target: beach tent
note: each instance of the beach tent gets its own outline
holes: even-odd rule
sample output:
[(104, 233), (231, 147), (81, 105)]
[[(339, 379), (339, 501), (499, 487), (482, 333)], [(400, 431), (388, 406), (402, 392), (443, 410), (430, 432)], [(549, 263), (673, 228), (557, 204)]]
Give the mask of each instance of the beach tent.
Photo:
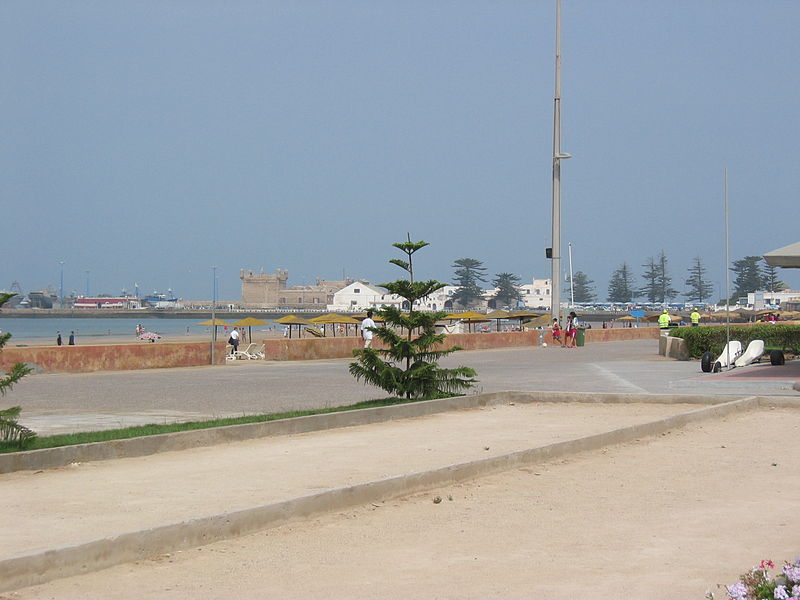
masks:
[(764, 258), (768, 265), (775, 267), (792, 268), (800, 268), (800, 242), (785, 246), (769, 252), (763, 255)]
[(265, 325), (267, 324), (267, 321), (252, 317), (246, 317), (232, 324), (237, 327), (248, 327), (248, 338), (252, 343), (252, 326)]

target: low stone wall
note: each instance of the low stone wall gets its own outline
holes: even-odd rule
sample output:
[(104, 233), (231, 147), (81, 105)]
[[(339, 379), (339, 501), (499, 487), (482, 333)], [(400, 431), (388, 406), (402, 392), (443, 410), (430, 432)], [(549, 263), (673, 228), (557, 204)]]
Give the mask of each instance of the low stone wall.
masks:
[[(5, 348), (0, 351), (0, 369), (7, 371), (14, 364), (20, 362), (27, 363), (38, 372), (53, 373), (74, 373), (113, 370), (128, 370), (209, 365), (211, 361), (210, 342), (173, 343), (167, 342), (154, 343), (63, 346), (40, 346)], [(215, 364), (225, 364), (225, 341), (218, 341), (215, 345)]]
[[(347, 358), (351, 357), (354, 350), (363, 346), (363, 340), (359, 337), (326, 338), (264, 339), (265, 356), (266, 360), (305, 360)], [(553, 343), (552, 336), (549, 330), (531, 330), (522, 332), (477, 333), (451, 334), (447, 336), (443, 348), (449, 348), (456, 345), (465, 350), (479, 350), (514, 347), (538, 346), (540, 342), (540, 334), (544, 334), (541, 341), (549, 344)], [(586, 330), (586, 343), (633, 340), (640, 339), (658, 339), (660, 330), (655, 327), (638, 328), (592, 329)], [(382, 347), (376, 339), (373, 347)]]
[(630, 328), (590, 329), (586, 330), (586, 342), (596, 342), (619, 341), (645, 339), (658, 339), (660, 335), (660, 329), (656, 327), (641, 327), (637, 328)]
[[(276, 339), (264, 339), (265, 359), (270, 360), (306, 360), (344, 358), (352, 357), (355, 349), (363, 347), (363, 340), (359, 337), (326, 338)], [(520, 332), (452, 334), (448, 335), (441, 349), (446, 349), (456, 345), (465, 350), (474, 350), (512, 347), (533, 346), (538, 344), (538, 331)], [(379, 341), (373, 340), (373, 347), (378, 348), (382, 347)]]

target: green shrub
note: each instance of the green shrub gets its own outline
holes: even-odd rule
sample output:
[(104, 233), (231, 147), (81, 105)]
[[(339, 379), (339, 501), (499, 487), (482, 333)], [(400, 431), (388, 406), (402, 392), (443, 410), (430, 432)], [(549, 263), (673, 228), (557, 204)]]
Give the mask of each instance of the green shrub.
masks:
[[(759, 339), (763, 340), (766, 348), (774, 348), (800, 355), (800, 325), (780, 324), (757, 324), (750, 326), (730, 326), (730, 339), (740, 341), (745, 348), (752, 340)], [(690, 356), (697, 358), (701, 357), (704, 352), (709, 351), (715, 355), (721, 354), (726, 342), (726, 327), (720, 326), (701, 326), (697, 327), (678, 328), (670, 331), (670, 336), (684, 338)]]

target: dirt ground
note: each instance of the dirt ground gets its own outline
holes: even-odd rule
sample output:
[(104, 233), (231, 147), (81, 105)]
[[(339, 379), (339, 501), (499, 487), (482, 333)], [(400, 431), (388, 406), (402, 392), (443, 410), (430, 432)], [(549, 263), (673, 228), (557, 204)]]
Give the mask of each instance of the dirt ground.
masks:
[(661, 436), (494, 475), (452, 487), (298, 522), (249, 536), (3, 594), (2, 599), (130, 599), (319, 598), (576, 599), (677, 599), (702, 598), (720, 583), (733, 583), (739, 574), (766, 557), (778, 562), (800, 555), (800, 528), (797, 523), (800, 482), (796, 460), (800, 452), (800, 409), (763, 409), (673, 431)]

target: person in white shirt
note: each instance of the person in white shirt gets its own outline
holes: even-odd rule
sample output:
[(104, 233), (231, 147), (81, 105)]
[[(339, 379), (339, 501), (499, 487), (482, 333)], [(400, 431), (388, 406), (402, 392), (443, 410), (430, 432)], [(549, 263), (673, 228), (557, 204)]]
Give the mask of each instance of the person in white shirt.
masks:
[(375, 327), (375, 323), (372, 319), (373, 313), (372, 311), (367, 311), (367, 316), (362, 322), (361, 326), (362, 336), (364, 340), (364, 348), (370, 348), (372, 343), (373, 333), (370, 328)]
[(238, 351), (239, 341), (240, 334), (235, 327), (231, 332), (229, 342), (233, 347), (233, 353), (236, 353)]

